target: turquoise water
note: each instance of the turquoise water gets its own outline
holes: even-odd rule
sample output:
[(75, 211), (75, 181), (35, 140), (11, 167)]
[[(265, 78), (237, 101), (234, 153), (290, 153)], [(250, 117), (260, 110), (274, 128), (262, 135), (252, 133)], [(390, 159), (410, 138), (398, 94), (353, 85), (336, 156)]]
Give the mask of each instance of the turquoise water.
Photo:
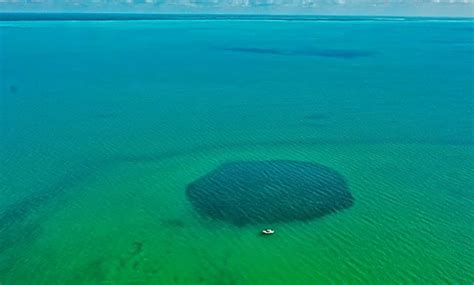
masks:
[[(474, 283), (473, 170), (474, 21), (470, 20), (356, 20), (349, 21), (179, 20), (163, 21), (49, 21), (0, 22), (0, 133), (0, 284), (410, 284), (470, 284)], [(307, 221), (256, 223), (241, 227), (199, 214), (185, 195), (188, 185), (226, 163), (271, 160), (305, 161), (329, 167), (343, 176), (355, 201), (350, 208)], [(272, 237), (259, 236), (261, 228), (272, 227), (278, 232)]]

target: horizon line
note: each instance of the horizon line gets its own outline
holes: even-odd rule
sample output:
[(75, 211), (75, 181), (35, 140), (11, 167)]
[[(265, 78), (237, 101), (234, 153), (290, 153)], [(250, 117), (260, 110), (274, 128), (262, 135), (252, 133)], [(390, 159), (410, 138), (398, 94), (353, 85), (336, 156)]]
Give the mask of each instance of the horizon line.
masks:
[[(0, 15), (12, 14), (23, 15), (41, 15), (45, 16), (44, 19), (36, 19), (39, 20), (63, 20), (65, 19), (51, 18), (47, 18), (48, 15), (122, 15), (130, 15), (150, 17), (157, 16), (204, 16), (202, 17), (209, 16), (223, 18), (227, 16), (236, 17), (249, 17), (253, 18), (264, 17), (281, 17), (298, 17), (302, 18), (306, 17), (311, 18), (322, 17), (337, 18), (346, 18), (350, 17), (357, 18), (372, 18), (391, 19), (403, 18), (404, 19), (418, 19), (422, 18), (427, 19), (467, 19), (474, 20), (474, 16), (461, 16), (451, 15), (447, 16), (419, 15), (394, 15), (372, 14), (311, 14), (289, 13), (253, 13), (231, 12), (195, 12), (191, 11), (185, 12), (163, 12), (155, 11), (151, 12), (135, 11), (61, 11), (0, 11)], [(83, 20), (99, 20), (102, 18), (84, 18)], [(0, 21), (5, 21), (4, 17), (0, 17)], [(153, 18), (143, 19), (146, 20), (153, 20)], [(167, 20), (165, 19), (155, 19), (158, 20)], [(131, 20), (140, 20), (139, 18)], [(231, 17), (227, 20), (233, 20)]]

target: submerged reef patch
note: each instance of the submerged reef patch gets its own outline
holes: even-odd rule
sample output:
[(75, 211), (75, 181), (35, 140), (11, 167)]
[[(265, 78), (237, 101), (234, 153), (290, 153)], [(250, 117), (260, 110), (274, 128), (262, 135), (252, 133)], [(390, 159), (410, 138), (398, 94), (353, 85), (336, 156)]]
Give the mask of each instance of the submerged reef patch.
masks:
[(13, 94), (17, 94), (18, 92), (18, 87), (14, 85), (10, 85), (9, 88), (8, 87), (10, 93)]
[(343, 176), (334, 170), (316, 163), (284, 160), (275, 160), (273, 161), (247, 161), (227, 163), (220, 166), (218, 168), (188, 185), (186, 194), (194, 209), (201, 215), (233, 224), (237, 226), (243, 226), (249, 224), (303, 221), (321, 217), (352, 206), (354, 199)]

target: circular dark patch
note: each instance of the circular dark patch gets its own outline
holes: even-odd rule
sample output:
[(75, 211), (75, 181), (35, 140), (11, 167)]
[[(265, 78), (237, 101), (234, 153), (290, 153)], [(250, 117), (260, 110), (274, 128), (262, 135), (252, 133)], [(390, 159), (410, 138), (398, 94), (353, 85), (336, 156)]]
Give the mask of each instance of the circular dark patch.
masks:
[(347, 187), (344, 177), (334, 170), (322, 165), (306, 162), (276, 160), (278, 161), (255, 161), (227, 163), (188, 185), (187, 190), (187, 197), (197, 212), (205, 216), (231, 223), (238, 226), (242, 226), (247, 224), (285, 222), (314, 219), (352, 206), (353, 198)]

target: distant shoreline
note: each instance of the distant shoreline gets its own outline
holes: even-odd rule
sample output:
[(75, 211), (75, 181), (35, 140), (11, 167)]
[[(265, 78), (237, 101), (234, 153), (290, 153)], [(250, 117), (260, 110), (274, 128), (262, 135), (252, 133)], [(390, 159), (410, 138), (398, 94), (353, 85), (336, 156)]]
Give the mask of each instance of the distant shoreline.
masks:
[(39, 12), (18, 13), (14, 12), (0, 12), (0, 21), (99, 21), (122, 20), (227, 20), (264, 20), (287, 21), (342, 21), (346, 22), (355, 21), (427, 21), (431, 20), (440, 21), (474, 21), (474, 18), (462, 17), (411, 17), (389, 16), (355, 16), (311, 15), (280, 15), (232, 14), (171, 14), (149, 13), (71, 13), (49, 12), (45, 13)]

